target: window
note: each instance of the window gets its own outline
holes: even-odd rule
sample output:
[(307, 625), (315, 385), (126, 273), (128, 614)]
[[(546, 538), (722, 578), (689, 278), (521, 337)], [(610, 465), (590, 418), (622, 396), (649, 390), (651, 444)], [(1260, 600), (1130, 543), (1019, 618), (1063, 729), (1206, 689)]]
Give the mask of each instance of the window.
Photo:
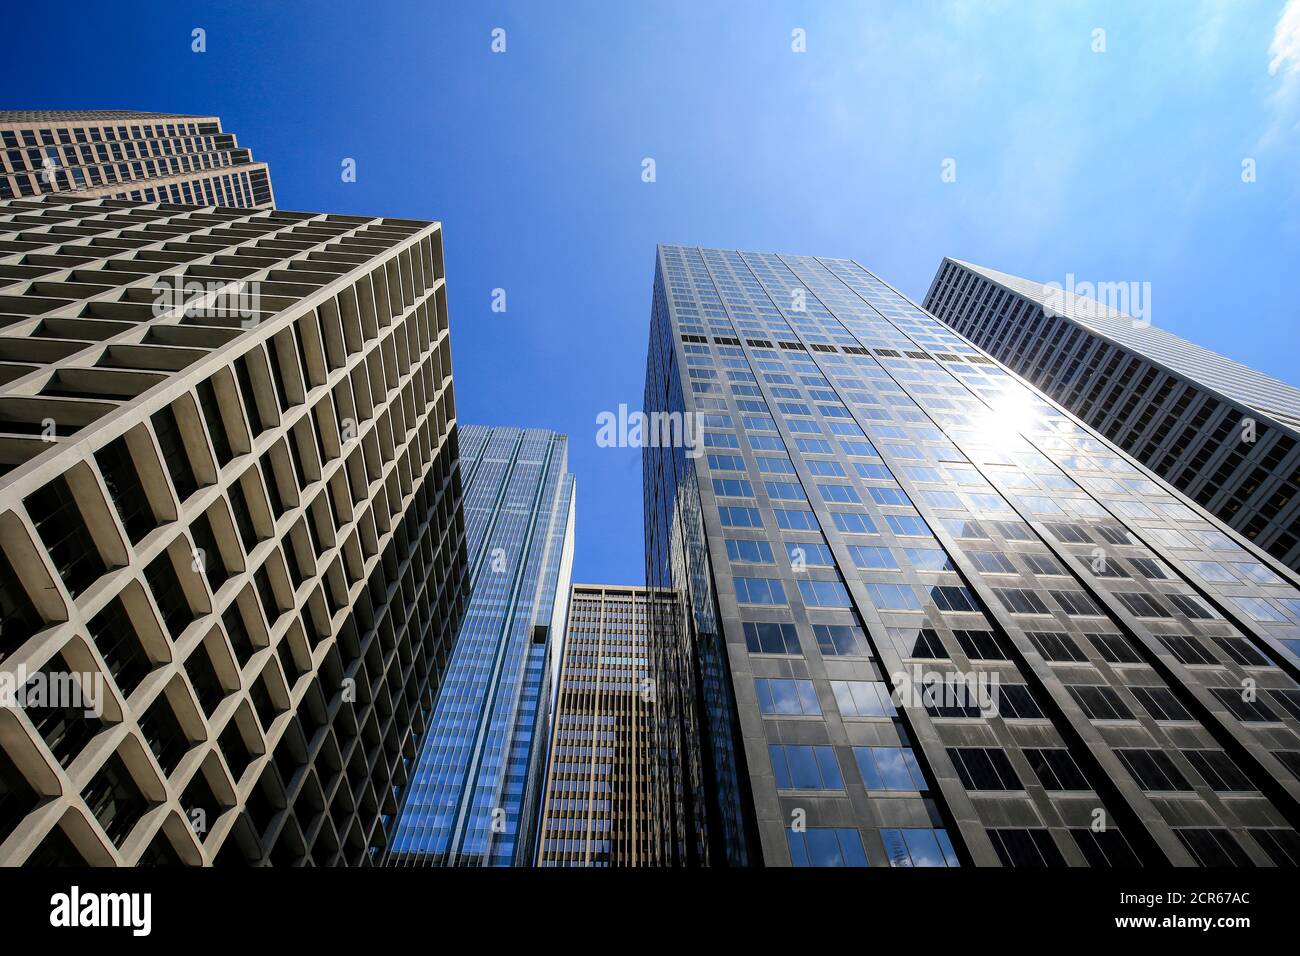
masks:
[(1253, 620), (1258, 622), (1281, 623), (1286, 622), (1286, 618), (1265, 599), (1258, 597), (1232, 597), (1231, 600), (1248, 616)]
[(180, 501), (184, 501), (197, 490), (198, 484), (192, 469), (173, 408), (169, 405), (152, 416), (152, 422), (159, 446), (163, 454), (165, 468), (170, 476)]
[(1220, 583), (1235, 583), (1235, 579), (1225, 566), (1219, 563), (1210, 561), (1190, 561), (1186, 564), (1207, 582)]
[(859, 513), (832, 512), (832, 518), (837, 529), (843, 533), (876, 533), (876, 526), (869, 516)]
[(828, 546), (822, 543), (814, 543), (786, 541), (785, 545), (791, 565), (797, 570), (809, 566), (834, 567), (835, 563), (831, 552)]
[(886, 505), (910, 506), (911, 501), (901, 489), (896, 487), (879, 487), (873, 486), (868, 489), (870, 495), (877, 504)]
[[(997, 690), (997, 698), (999, 714), (1003, 719), (1041, 719), (1043, 715), (1041, 709), (1026, 685), (1020, 684), (999, 684)], [(975, 713), (978, 717), (978, 707)]]
[(719, 454), (709, 454), (707, 460), (710, 468), (716, 470), (745, 471), (745, 466), (744, 459), (739, 456)]
[(813, 512), (805, 510), (795, 510), (775, 509), (774, 513), (777, 520), (778, 527), (785, 530), (805, 530), (816, 531), (820, 529)]
[(714, 494), (720, 496), (753, 497), (752, 483), (746, 480), (734, 478), (713, 478), (712, 482)]
[(871, 602), (879, 610), (913, 610), (918, 611), (922, 609), (922, 604), (912, 587), (904, 585), (870, 582), (865, 585)]
[(977, 791), (1019, 790), (1024, 788), (1004, 751), (991, 748), (950, 748), (947, 752), (955, 767), (965, 789)]
[(1251, 643), (1239, 636), (1212, 636), (1211, 638), (1222, 650), (1229, 659), (1244, 666), (1271, 666), (1272, 662), (1255, 648)]
[(896, 711), (887, 686), (882, 682), (864, 681), (833, 680), (830, 682), (841, 716), (847, 717), (878, 717), (895, 715)]
[(866, 790), (927, 791), (926, 781), (911, 749), (906, 747), (874, 747), (861, 746), (852, 748)]
[(1115, 753), (1144, 790), (1168, 792), (1179, 791), (1189, 791), (1193, 788), (1166, 752), (1161, 750), (1126, 748), (1116, 748)]
[(1217, 616), (1214, 612), (1203, 603), (1198, 597), (1182, 594), (1167, 594), (1166, 596), (1176, 609), (1192, 620), (1211, 619)]
[(946, 551), (940, 549), (920, 548), (903, 548), (909, 561), (917, 571), (956, 571), (955, 566)]
[(769, 751), (777, 789), (842, 790), (844, 785), (832, 746), (769, 745)]
[(1067, 689), (1089, 720), (1132, 720), (1134, 716), (1115, 689), (1102, 685), (1067, 685)]
[(144, 568), (144, 575), (150, 587), (170, 637), (175, 641), (196, 617), (189, 605), (168, 552), (163, 552)]
[(747, 649), (752, 653), (775, 654), (801, 654), (795, 626), (789, 623), (755, 622), (745, 622), (743, 626)]
[(851, 602), (845, 585), (839, 581), (820, 581), (800, 580), (798, 584), (801, 596), (805, 605), (809, 607), (823, 607), (846, 608), (851, 607)]
[(158, 524), (139, 477), (138, 470), (131, 456), (125, 438), (119, 437), (103, 447), (95, 456), (105, 483), (131, 543), (136, 543)]
[(1236, 718), (1245, 722), (1273, 722), (1279, 719), (1266, 705), (1256, 699), (1247, 699), (1246, 691), (1242, 688), (1211, 688), (1211, 692)]
[(809, 459), (806, 463), (811, 473), (817, 476), (832, 477), (845, 477), (844, 469), (838, 461), (831, 460)]
[(1075, 828), (1069, 831), (1091, 867), (1098, 868), (1135, 868), (1140, 866), (1141, 862), (1119, 830), (1112, 826), (1102, 831), (1095, 831), (1090, 828)]
[(84, 591), (107, 570), (64, 475), (59, 476), (25, 498), (26, 508), (53, 564), (74, 598)]
[(1079, 526), (1071, 524), (1058, 522), (1047, 522), (1044, 526), (1060, 541), (1066, 543), (1090, 543), (1091, 539)]
[(1069, 616), (1102, 616), (1102, 612), (1084, 592), (1076, 590), (1049, 590), (1050, 594), (1065, 611)]
[(817, 639), (819, 648), (823, 656), (850, 656), (867, 657), (871, 656), (865, 636), (859, 626), (845, 624), (814, 624), (813, 629)]
[(1200, 866), (1210, 868), (1233, 868), (1254, 867), (1253, 862), (1226, 829), (1216, 828), (1184, 828), (1174, 827), (1174, 832), (1187, 850)]
[(965, 654), (973, 660), (1014, 660), (1015, 656), (1011, 643), (1005, 636), (989, 631), (982, 630), (956, 629), (954, 633)]
[(1137, 571), (1145, 578), (1158, 580), (1163, 579), (1168, 579), (1170, 576), (1159, 562), (1153, 559), (1143, 558), (1133, 558), (1129, 561)]
[(802, 501), (807, 499), (801, 485), (797, 482), (788, 482), (768, 481), (764, 483), (766, 492), (769, 498), (776, 500), (791, 500)]
[(1002, 537), (1009, 541), (1035, 541), (1036, 537), (1031, 528), (1025, 523), (1018, 521), (992, 521), (991, 523)]
[(850, 545), (848, 549), (855, 566), (861, 569), (897, 569), (899, 566), (890, 549), (882, 547), (855, 545)]
[(1027, 589), (1005, 588), (994, 588), (995, 594), (1007, 609), (1013, 613), (1030, 614), (1046, 614), (1050, 613), (1046, 605), (1034, 591)]
[(1175, 657), (1182, 663), (1196, 665), (1215, 664), (1217, 662), (1200, 641), (1189, 635), (1167, 635), (1161, 634), (1156, 636)]
[(1215, 749), (1182, 750), (1183, 755), (1215, 792), (1247, 792), (1257, 790), (1254, 786), (1226, 752)]
[(903, 657), (921, 659), (947, 659), (949, 655), (936, 631), (931, 628), (890, 628), (889, 632)]
[(811, 680), (801, 679), (755, 678), (755, 685), (760, 711), (764, 715), (790, 716), (801, 715), (820, 715), (821, 711)]
[(968, 589), (963, 586), (940, 585), (929, 587), (929, 598), (940, 610), (956, 612), (978, 612), (978, 607), (975, 597)]
[(967, 555), (980, 571), (988, 573), (1016, 573), (1016, 566), (1003, 554), (998, 552), (976, 551), (968, 551)]
[(828, 503), (860, 503), (861, 499), (856, 490), (848, 485), (822, 483), (817, 486), (823, 500)]
[(1124, 664), (1141, 663), (1141, 658), (1125, 637), (1117, 634), (1088, 634), (1087, 637), (1103, 659), (1110, 663), (1119, 663)]
[(762, 528), (762, 523), (760, 513), (756, 508), (734, 507), (720, 507), (719, 511), (721, 524), (725, 527), (741, 527)]
[(1287, 689), (1273, 689), (1268, 692), (1271, 699), (1289, 713), (1293, 717), (1300, 721), (1300, 690), (1293, 688)]
[(1064, 662), (1081, 663), (1087, 661), (1087, 657), (1070, 636), (1062, 633), (1046, 632), (1027, 632), (1027, 636), (1045, 660), (1052, 662)]
[(917, 515), (898, 515), (890, 514), (885, 516), (888, 525), (894, 534), (902, 536), (930, 536), (930, 531), (928, 526), (922, 518)]
[(738, 562), (759, 563), (772, 563), (774, 560), (770, 543), (762, 540), (727, 539), (725, 543), (728, 556), (730, 560)]
[(121, 756), (115, 752), (110, 756), (84, 791), (83, 796), (92, 814), (99, 822), (115, 845), (120, 846), (150, 805), (135, 782)]
[(1277, 867), (1300, 867), (1300, 836), (1294, 829), (1270, 828), (1252, 828), (1247, 831), (1254, 840), (1259, 844)]
[(866, 867), (867, 862), (860, 835), (856, 829), (846, 828), (808, 827), (801, 832), (787, 829), (787, 840), (793, 865), (797, 867)]
[(1064, 748), (1025, 748), (1024, 753), (1031, 768), (1047, 791), (1080, 791), (1092, 789), (1086, 777), (1068, 750)]
[(1192, 717), (1177, 698), (1173, 691), (1168, 686), (1130, 686), (1129, 689), (1141, 705), (1151, 717), (1159, 721), (1191, 721)]
[(880, 834), (885, 846), (887, 856), (892, 867), (956, 867), (960, 865), (955, 851), (944, 829), (908, 828), (896, 829), (881, 829)]
[(1009, 867), (1046, 868), (1064, 867), (1066, 863), (1048, 830), (1042, 828), (1024, 829), (998, 828), (987, 831), (1002, 864)]
[(1161, 618), (1170, 616), (1168, 612), (1153, 598), (1144, 593), (1116, 591), (1113, 595), (1120, 600), (1131, 613), (1140, 618)]

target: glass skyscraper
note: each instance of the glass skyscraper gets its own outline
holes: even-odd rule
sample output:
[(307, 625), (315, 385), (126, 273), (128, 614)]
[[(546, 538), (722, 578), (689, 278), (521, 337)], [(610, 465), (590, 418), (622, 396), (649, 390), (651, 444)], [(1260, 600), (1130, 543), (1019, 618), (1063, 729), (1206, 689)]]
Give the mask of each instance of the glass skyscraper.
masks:
[(1295, 575), (854, 261), (664, 246), (657, 254), (645, 397), (646, 413), (693, 416), (703, 440), (697, 447), (648, 447), (643, 453), (648, 584), (676, 603), (669, 638), (654, 647), (659, 800), (669, 862), (786, 865), (959, 866), (1268, 866), (1300, 863), (1300, 684), (1300, 592)]
[[(1202, 347), (1094, 299), (968, 263), (945, 258), (924, 301), (931, 313), (1025, 378), (1226, 523), (1294, 569), (1300, 571), (1300, 390)], [(1123, 283), (1098, 292), (1122, 304), (1133, 296)]]
[(567, 437), (547, 430), (474, 426), (460, 428), (460, 461), (465, 491), (464, 508), (472, 593), (397, 824), (388, 860), (391, 865), (487, 866), (526, 865), (534, 860), (537, 817), (549, 741), (549, 725), (571, 576), (574, 523), (574, 480), (567, 467)]

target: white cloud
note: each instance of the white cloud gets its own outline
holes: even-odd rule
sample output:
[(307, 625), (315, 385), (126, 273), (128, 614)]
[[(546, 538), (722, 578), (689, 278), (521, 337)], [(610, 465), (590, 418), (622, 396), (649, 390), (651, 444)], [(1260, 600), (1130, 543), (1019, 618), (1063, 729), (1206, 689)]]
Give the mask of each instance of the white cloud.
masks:
[(1269, 104), (1273, 113), (1273, 121), (1258, 143), (1259, 149), (1268, 149), (1282, 143), (1293, 143), (1296, 130), (1300, 127), (1300, 0), (1287, 0), (1277, 22), (1269, 49), (1270, 59), (1268, 70), (1270, 76), (1277, 78), (1277, 84), (1269, 96)]
[(1269, 64), (1269, 74), (1275, 76), (1282, 72), (1283, 76), (1300, 72), (1300, 0), (1288, 0), (1277, 23), (1269, 52), (1272, 58)]

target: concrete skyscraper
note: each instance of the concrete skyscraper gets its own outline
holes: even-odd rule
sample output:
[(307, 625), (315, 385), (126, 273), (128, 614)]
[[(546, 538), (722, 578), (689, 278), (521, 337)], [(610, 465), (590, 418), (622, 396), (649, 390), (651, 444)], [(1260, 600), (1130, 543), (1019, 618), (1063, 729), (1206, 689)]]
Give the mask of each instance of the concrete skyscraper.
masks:
[(150, 204), (62, 195), (0, 202), (0, 655), (0, 865), (367, 864), (382, 850), (466, 600), (467, 574), (441, 233), (438, 223), (361, 216)]
[[(1300, 570), (1300, 390), (1151, 325), (1149, 315), (1139, 318), (1064, 286), (1054, 287), (955, 260), (944, 259), (924, 300), (927, 310), (1012, 369), (1227, 524), (1295, 570)], [(1129, 282), (1092, 290), (1123, 303), (1141, 295)]]
[(0, 110), (0, 200), (69, 192), (83, 198), (113, 198), (192, 205), (210, 205), (240, 208), (268, 208), (275, 205), (267, 165), (253, 160), (250, 150), (239, 147), (233, 133), (223, 132), (218, 117), (114, 110), (26, 111)]
[(956, 866), (1293, 865), (1300, 861), (1300, 593), (1295, 575), (854, 261), (664, 246), (657, 253), (645, 399), (648, 414), (693, 416), (703, 443), (643, 450), (648, 585), (678, 601), (676, 633), (651, 654), (661, 693), (656, 723), (669, 862), (787, 865)]
[(535, 857), (535, 839), (572, 570), (574, 526), (574, 479), (567, 469), (567, 436), (540, 429), (464, 426), (460, 430), (460, 453), (465, 492), (464, 509), (472, 594), (398, 821), (388, 861), (391, 865), (475, 866), (531, 865)]
[(650, 673), (649, 592), (640, 587), (575, 584), (572, 588), (560, 674), (538, 852), (539, 866), (647, 866), (661, 863), (662, 837), (656, 830), (661, 820), (652, 802), (656, 799), (653, 712), (658, 694)]

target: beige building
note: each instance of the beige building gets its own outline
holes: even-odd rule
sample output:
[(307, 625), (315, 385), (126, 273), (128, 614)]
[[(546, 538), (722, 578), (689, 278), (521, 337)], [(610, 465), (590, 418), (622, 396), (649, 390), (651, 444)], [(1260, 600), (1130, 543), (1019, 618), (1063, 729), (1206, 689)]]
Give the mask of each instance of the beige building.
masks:
[(233, 133), (223, 132), (219, 117), (112, 110), (51, 111), (9, 111), (0, 113), (0, 200), (69, 192), (86, 198), (120, 198), (140, 201), (271, 209), (274, 199), (267, 165), (254, 161), (250, 150), (239, 147)]
[(656, 690), (650, 670), (648, 592), (641, 587), (574, 584), (572, 589), (561, 664), (539, 843), (538, 866), (644, 866), (661, 864), (657, 817), (650, 806), (654, 798), (653, 724)]
[(365, 864), (386, 844), (385, 819), (393, 817), (466, 600), (465, 555), (441, 232), (439, 223), (273, 210), (165, 206), (64, 195), (0, 202), (0, 864)]

